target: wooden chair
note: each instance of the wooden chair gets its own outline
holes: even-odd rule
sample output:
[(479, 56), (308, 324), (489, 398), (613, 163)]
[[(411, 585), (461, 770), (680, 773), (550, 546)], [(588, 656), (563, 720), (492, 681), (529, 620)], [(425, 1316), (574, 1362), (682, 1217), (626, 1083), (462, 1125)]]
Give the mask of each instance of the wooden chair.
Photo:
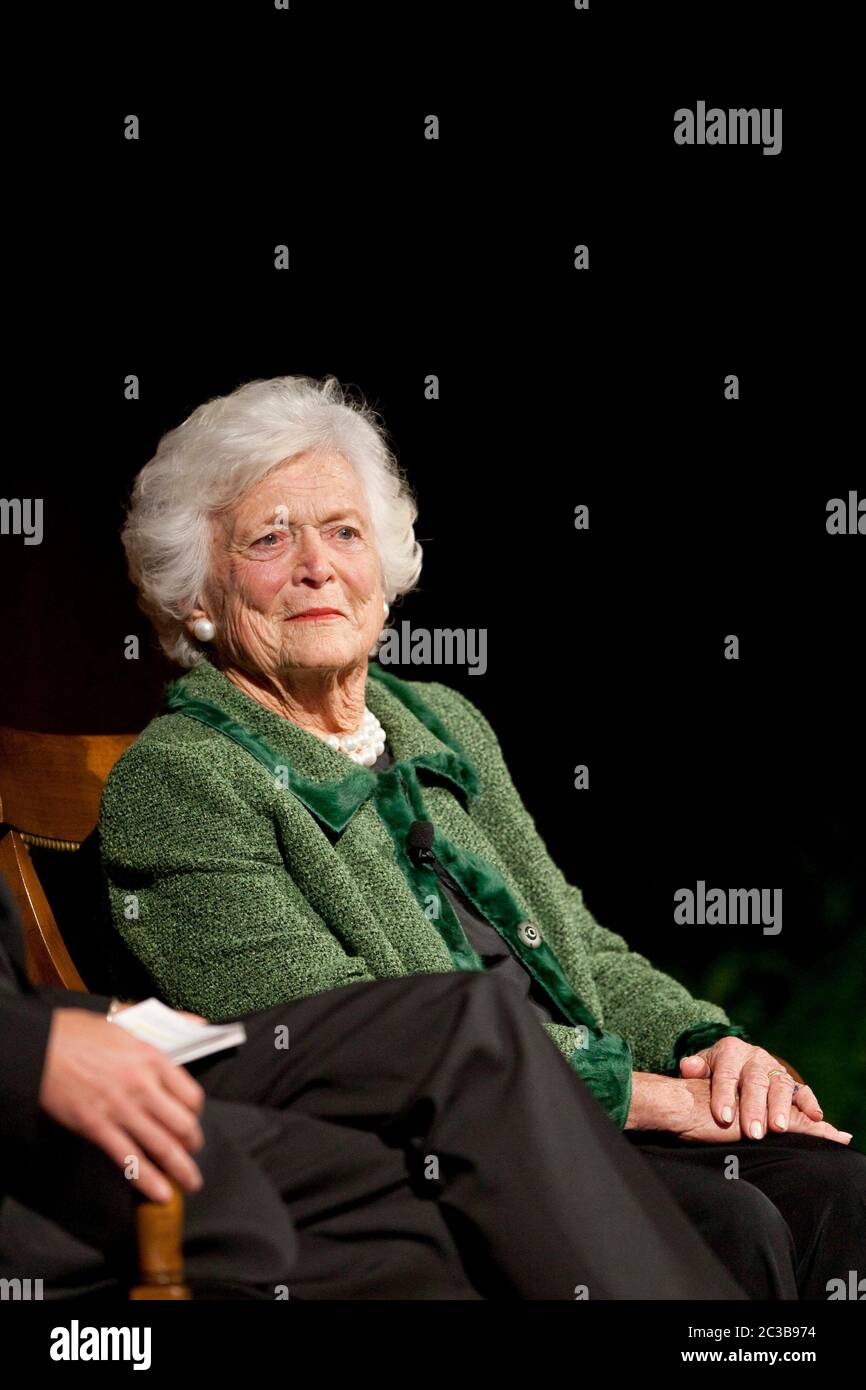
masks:
[[(96, 826), (104, 783), (117, 758), (138, 736), (134, 734), (102, 735), (45, 734), (0, 726), (0, 870), (18, 906), (24, 929), (28, 978), (36, 985), (86, 992), (85, 984), (66, 946), (32, 860), (29, 845), (74, 855)], [(129, 1293), (132, 1299), (189, 1299), (190, 1292), (182, 1278), (183, 1194), (173, 1182), (173, 1198), (168, 1204), (141, 1202), (137, 1215), (139, 1282)]]

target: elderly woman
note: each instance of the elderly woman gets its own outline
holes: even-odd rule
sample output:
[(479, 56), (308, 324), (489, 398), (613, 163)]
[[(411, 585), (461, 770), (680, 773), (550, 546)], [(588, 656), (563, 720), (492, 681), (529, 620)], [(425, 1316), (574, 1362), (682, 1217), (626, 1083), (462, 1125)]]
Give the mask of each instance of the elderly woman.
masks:
[[(438, 681), (404, 681), (371, 662), (391, 603), (416, 585), (421, 566), (413, 496), (370, 409), (347, 398), (336, 381), (288, 377), (250, 383), (202, 406), (164, 438), (136, 481), (123, 537), (132, 577), (164, 649), (187, 673), (167, 686), (163, 710), (117, 763), (105, 788), (99, 830), (114, 924), (166, 1003), (220, 1020), (357, 982), (444, 971), (493, 970), (511, 978), (544, 1029), (620, 1129), (634, 1140), (747, 1290), (752, 1267), (773, 1265), (777, 1297), (827, 1297), (830, 1278), (846, 1278), (864, 1233), (864, 1158), (826, 1121), (810, 1086), (799, 1085), (717, 1005), (696, 998), (597, 922), (550, 856), (509, 775), (496, 735), (481, 711), (463, 695)], [(724, 1182), (723, 1159), (735, 1152), (744, 1182)]]

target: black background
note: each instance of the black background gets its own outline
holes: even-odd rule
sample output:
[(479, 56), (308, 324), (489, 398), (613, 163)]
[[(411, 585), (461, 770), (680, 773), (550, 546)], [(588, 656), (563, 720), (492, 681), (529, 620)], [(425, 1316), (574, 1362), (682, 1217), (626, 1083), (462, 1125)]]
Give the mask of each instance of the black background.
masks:
[[(808, 1073), (831, 1120), (863, 1134), (864, 835), (861, 653), (863, 537), (826, 534), (826, 502), (864, 484), (849, 431), (857, 380), (846, 337), (854, 246), (850, 91), (821, 65), (799, 62), (815, 35), (788, 6), (534, 7), (299, 4), (284, 14), (265, 4), (139, 11), (76, 19), (79, 56), (55, 102), (44, 83), (22, 94), (12, 168), (30, 176), (12, 228), (9, 286), (24, 291), (6, 405), (22, 436), (4, 462), (3, 495), (44, 497), (43, 545), (2, 537), (4, 678), (0, 722), (45, 730), (139, 730), (153, 714), (168, 668), (135, 604), (118, 535), (130, 486), (161, 436), (202, 401), (259, 376), (333, 373), (377, 407), (418, 496), (425, 560), (419, 588), (391, 612), (416, 627), (487, 628), (489, 670), (400, 668), (409, 679), (441, 679), (462, 689), (494, 723), (517, 785), (555, 859), (600, 920)], [(697, 104), (784, 108), (783, 149), (675, 146), (673, 112)], [(674, 926), (672, 893), (701, 879), (709, 886), (783, 888), (784, 928)], [(141, 635), (142, 660), (123, 660), (128, 633)], [(590, 791), (573, 790), (573, 767), (589, 764)], [(123, 400), (126, 374), (140, 376), (141, 401)], [(277, 243), (290, 245), (291, 270), (272, 268)], [(576, 244), (589, 244), (590, 271), (573, 270)], [(590, 531), (573, 530), (576, 504), (590, 506)], [(141, 140), (124, 140), (123, 118), (139, 115)], [(440, 376), (441, 400), (423, 399), (427, 374)], [(423, 139), (424, 117), (440, 116), (440, 140)], [(726, 374), (739, 375), (740, 400), (723, 399)], [(723, 659), (724, 637), (739, 635), (740, 660)]]

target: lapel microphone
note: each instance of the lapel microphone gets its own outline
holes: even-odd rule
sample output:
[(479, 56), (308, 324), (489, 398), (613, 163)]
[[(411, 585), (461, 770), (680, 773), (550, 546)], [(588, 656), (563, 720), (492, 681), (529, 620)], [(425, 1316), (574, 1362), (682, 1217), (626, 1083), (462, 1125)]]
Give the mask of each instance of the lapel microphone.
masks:
[(407, 837), (407, 845), (410, 856), (416, 863), (428, 862), (434, 858), (432, 847), (434, 841), (435, 829), (434, 824), (428, 820), (418, 820), (413, 822), (409, 829)]

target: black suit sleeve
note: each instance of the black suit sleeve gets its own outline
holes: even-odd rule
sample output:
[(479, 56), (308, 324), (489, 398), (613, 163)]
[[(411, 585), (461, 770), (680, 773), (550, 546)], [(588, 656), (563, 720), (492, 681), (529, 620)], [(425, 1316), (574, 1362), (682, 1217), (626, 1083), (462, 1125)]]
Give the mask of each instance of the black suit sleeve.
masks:
[(109, 996), (96, 995), (80, 991), (73, 991), (55, 988), (40, 988), (38, 992), (38, 998), (56, 1008), (70, 1008), (77, 1007), (82, 1008), (105, 1015), (111, 1001)]
[(26, 976), (23, 934), (16, 904), (4, 881), (0, 876), (0, 1115), (4, 1137), (3, 1158), (24, 1154), (35, 1141), (40, 1113), (39, 1096), (53, 1009), (76, 1007), (105, 1014), (111, 999), (82, 992), (53, 988), (34, 991)]
[(50, 1004), (36, 997), (4, 995), (0, 999), (0, 1092), (5, 1149), (7, 1142), (15, 1149), (35, 1143), (39, 1107), (38, 1098), (53, 1010)]
[(53, 1012), (56, 1007), (83, 1007), (92, 1011), (105, 1013), (110, 1000), (86, 995), (76, 991), (49, 990), (33, 995), (0, 994), (0, 1106), (5, 1143), (11, 1147), (26, 1146), (35, 1142), (39, 1108), (39, 1094)]
[(4, 1158), (22, 1157), (37, 1140), (37, 1129), (41, 1113), (39, 1096), (53, 1014), (56, 1007), (82, 1008), (104, 1015), (110, 1000), (73, 991), (50, 990), (42, 994), (22, 995), (0, 992), (0, 1117), (2, 1121)]

